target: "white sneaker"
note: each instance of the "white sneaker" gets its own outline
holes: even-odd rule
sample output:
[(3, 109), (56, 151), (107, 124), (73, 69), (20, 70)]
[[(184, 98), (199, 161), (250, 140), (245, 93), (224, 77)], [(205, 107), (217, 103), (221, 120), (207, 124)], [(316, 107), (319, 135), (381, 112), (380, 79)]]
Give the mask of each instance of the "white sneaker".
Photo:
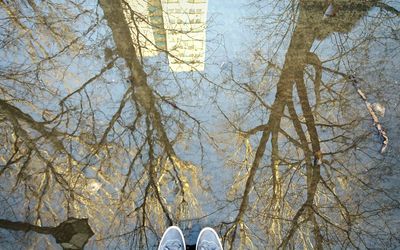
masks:
[(159, 245), (158, 250), (185, 250), (186, 248), (184, 237), (182, 232), (179, 227), (175, 226), (170, 226), (165, 232), (162, 237)]
[(205, 227), (207, 228), (202, 229), (198, 237), (196, 245), (196, 250), (223, 250), (222, 245), (219, 239), (219, 237), (215, 230), (209, 227)]

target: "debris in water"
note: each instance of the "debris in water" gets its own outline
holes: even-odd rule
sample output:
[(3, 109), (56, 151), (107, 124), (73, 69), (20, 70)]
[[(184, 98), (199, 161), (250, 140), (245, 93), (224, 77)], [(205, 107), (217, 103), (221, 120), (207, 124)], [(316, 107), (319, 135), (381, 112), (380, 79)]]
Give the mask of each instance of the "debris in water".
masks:
[(324, 15), (323, 19), (327, 19), (326, 18), (335, 16), (335, 12), (333, 4), (331, 3), (326, 10), (324, 14)]
[(384, 117), (385, 112), (385, 108), (383, 104), (379, 103), (373, 103), (372, 106), (373, 110), (381, 117)]

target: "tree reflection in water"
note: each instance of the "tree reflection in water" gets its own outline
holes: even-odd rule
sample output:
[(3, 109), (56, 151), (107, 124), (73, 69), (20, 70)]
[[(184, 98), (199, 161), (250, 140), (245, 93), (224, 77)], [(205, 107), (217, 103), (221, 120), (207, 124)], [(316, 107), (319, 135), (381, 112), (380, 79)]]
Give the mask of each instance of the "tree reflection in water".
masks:
[[(164, 45), (150, 44), (162, 54), (150, 58), (142, 56), (151, 40), (141, 24), (154, 25), (155, 16), (148, 17), (134, 10), (129, 2), (119, 0), (44, 2), (29, 1), (23, 2), (1, 1), (1, 42), (0, 127), (2, 149), (0, 155), (2, 248), (14, 246), (38, 248), (55, 247), (55, 239), (40, 234), (71, 218), (87, 218), (95, 235), (88, 241), (87, 248), (154, 248), (167, 225), (178, 224), (188, 232), (195, 224), (214, 226), (222, 234), (225, 249), (290, 248), (395, 248), (399, 246), (398, 218), (399, 208), (398, 185), (399, 173), (395, 166), (399, 161), (396, 127), (398, 86), (388, 79), (399, 77), (393, 66), (398, 45), (398, 6), (380, 1), (284, 1), (269, 3), (258, 1), (248, 7), (247, 27), (257, 29), (249, 50), (250, 60), (242, 56), (227, 64), (222, 72), (212, 67), (219, 60), (208, 55), (206, 71), (176, 72), (168, 70), (167, 56), (190, 67), (190, 63), (180, 59)], [(392, 120), (381, 118), (390, 139), (388, 152), (380, 154), (381, 141), (371, 125), (372, 120), (350, 79), (355, 74), (360, 81), (359, 86), (376, 101), (391, 97), (387, 102)], [(31, 231), (15, 225), (27, 225), (35, 230), (25, 236), (5, 229)], [(371, 64), (393, 76), (371, 75)], [(179, 30), (161, 32), (188, 32)], [(218, 29), (211, 24), (209, 30)]]

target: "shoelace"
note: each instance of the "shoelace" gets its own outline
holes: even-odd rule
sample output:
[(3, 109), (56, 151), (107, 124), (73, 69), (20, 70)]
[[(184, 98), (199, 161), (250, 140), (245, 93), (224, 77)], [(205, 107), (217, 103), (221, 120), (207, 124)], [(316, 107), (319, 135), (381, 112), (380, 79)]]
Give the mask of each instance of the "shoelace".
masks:
[(184, 250), (182, 245), (181, 242), (182, 241), (176, 240), (168, 240), (161, 248), (161, 249), (166, 250)]
[(203, 250), (222, 250), (215, 242), (203, 240), (203, 241), (199, 244), (198, 249)]

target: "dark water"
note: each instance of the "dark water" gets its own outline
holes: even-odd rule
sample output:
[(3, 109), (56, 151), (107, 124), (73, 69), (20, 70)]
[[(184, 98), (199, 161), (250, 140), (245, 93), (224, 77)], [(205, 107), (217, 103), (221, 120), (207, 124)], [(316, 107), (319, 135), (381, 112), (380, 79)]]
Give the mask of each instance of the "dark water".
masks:
[[(0, 249), (62, 249), (58, 239), (86, 226), (58, 230), (53, 228), (70, 218), (85, 218), (94, 234), (85, 245), (85, 249), (154, 249), (168, 225), (179, 225), (187, 237), (187, 243), (193, 247), (198, 233), (204, 225), (214, 227), (221, 236), (225, 249), (395, 249), (400, 247), (400, 172), (399, 141), (400, 131), (399, 38), (400, 34), (399, 3), (395, 1), (213, 1), (153, 0), (45, 1), (25, 0), (0, 2), (0, 178)], [(64, 239), (81, 247), (86, 241)]]

